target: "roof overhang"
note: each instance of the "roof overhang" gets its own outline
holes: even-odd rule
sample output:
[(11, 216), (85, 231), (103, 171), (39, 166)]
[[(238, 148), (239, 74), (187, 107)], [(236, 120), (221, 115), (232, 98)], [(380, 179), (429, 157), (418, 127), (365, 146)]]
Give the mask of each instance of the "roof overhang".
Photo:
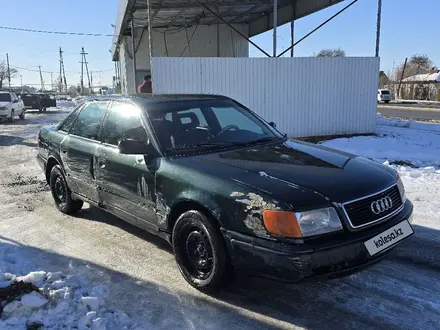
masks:
[[(206, 5), (213, 10), (229, 24), (249, 24), (249, 38), (262, 33), (273, 28), (273, 0), (200, 0)], [(186, 28), (197, 24), (204, 25), (210, 25), (219, 23), (218, 18), (204, 8), (194, 0), (150, 0), (152, 24), (153, 28)], [(113, 38), (112, 51), (113, 60), (118, 60), (117, 48), (121, 37), (125, 35), (131, 35), (131, 18), (134, 17), (134, 27), (146, 27), (148, 23), (148, 0), (119, 0), (119, 4), (115, 27), (115, 37)], [(285, 24), (294, 19), (299, 19), (345, 0), (278, 0), (278, 26)]]

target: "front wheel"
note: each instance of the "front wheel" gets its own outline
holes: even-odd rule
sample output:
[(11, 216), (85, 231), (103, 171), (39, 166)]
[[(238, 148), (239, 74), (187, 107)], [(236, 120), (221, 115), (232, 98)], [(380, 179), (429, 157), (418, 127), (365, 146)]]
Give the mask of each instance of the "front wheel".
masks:
[(67, 214), (72, 214), (77, 212), (81, 209), (83, 205), (83, 201), (77, 200), (72, 200), (70, 189), (69, 189), (63, 173), (61, 168), (59, 165), (55, 165), (51, 170), (49, 183), (53, 198), (57, 207), (60, 212)]
[(391, 102), (389, 101), (383, 101), (387, 104)]
[(23, 110), (21, 114), (19, 116), (20, 119), (23, 120), (25, 119), (25, 111)]
[(175, 258), (181, 273), (185, 279), (190, 285), (203, 292), (216, 292), (228, 284), (228, 279), (233, 277), (233, 272), (230, 264), (226, 247), (220, 232), (214, 225), (214, 221), (211, 220), (199, 211), (192, 210), (184, 213), (179, 217), (174, 226), (172, 237), (172, 241)]
[(11, 110), (11, 115), (9, 119), (8, 117), (8, 121), (11, 123), (15, 122), (14, 121), (15, 114), (14, 110)]

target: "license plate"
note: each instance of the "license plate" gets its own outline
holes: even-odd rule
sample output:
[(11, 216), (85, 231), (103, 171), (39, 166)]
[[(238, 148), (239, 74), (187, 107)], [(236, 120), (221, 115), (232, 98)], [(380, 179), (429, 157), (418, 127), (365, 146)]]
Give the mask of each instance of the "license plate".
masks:
[(414, 232), (408, 220), (402, 222), (377, 235), (364, 243), (365, 246), (370, 256), (372, 256), (394, 245), (400, 241), (412, 235)]

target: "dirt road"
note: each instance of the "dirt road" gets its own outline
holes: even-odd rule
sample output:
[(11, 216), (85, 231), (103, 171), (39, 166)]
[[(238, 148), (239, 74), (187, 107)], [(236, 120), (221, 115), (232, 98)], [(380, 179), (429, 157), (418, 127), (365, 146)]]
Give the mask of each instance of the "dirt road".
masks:
[(440, 322), (440, 231), (422, 225), (423, 219), (415, 213), (415, 235), (402, 244), (379, 264), (361, 273), (343, 279), (295, 285), (285, 285), (257, 279), (241, 279), (229, 290), (215, 297), (201, 294), (186, 284), (176, 267), (171, 250), (166, 243), (98, 210), (87, 207), (75, 217), (62, 215), (55, 208), (41, 171), (35, 160), (35, 144), (37, 131), (43, 124), (56, 122), (67, 114), (63, 109), (42, 114), (29, 113), (25, 121), (12, 124), (0, 124), (0, 199), (1, 203), (0, 236), (2, 243), (20, 247), (28, 258), (48, 270), (67, 270), (72, 273), (86, 270), (95, 282), (107, 284), (113, 307), (123, 310), (143, 328), (166, 329), (355, 329), (438, 329)]

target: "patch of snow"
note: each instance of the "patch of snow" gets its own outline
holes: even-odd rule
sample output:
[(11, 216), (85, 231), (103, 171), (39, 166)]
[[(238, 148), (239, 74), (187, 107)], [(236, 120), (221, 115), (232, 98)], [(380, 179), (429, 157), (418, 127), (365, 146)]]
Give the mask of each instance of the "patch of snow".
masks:
[(410, 121), (403, 121), (399, 119), (388, 119), (378, 116), (377, 118), (378, 130), (378, 136), (361, 136), (350, 138), (343, 138), (331, 140), (323, 142), (323, 145), (372, 159), (381, 162), (388, 160), (389, 162), (402, 161), (409, 162), (417, 167), (440, 166), (440, 124), (430, 124), (418, 123)]
[(26, 329), (29, 324), (36, 323), (42, 324), (44, 329), (75, 328), (79, 330), (93, 329), (97, 330), (116, 329), (135, 329), (135, 326), (129, 317), (124, 313), (109, 307), (106, 299), (110, 293), (105, 286), (92, 284), (89, 280), (87, 272), (74, 275), (62, 272), (49, 272), (37, 269), (29, 272), (29, 269), (36, 268), (35, 264), (19, 253), (21, 247), (12, 245), (9, 241), (5, 245), (0, 239), (0, 287), (6, 287), (16, 281), (22, 281), (32, 283), (39, 288), (40, 293), (35, 291), (18, 297), (4, 306), (0, 323), (0, 329)]
[(47, 299), (37, 292), (34, 291), (30, 293), (23, 296), (20, 301), (23, 306), (25, 306), (33, 308), (39, 308), (45, 305), (48, 301)]
[(34, 284), (35, 286), (46, 279), (46, 274), (48, 274), (44, 271), (34, 271), (36, 272), (31, 272), (28, 274), (24, 276), (20, 276), (16, 278), (17, 281), (21, 281)]

